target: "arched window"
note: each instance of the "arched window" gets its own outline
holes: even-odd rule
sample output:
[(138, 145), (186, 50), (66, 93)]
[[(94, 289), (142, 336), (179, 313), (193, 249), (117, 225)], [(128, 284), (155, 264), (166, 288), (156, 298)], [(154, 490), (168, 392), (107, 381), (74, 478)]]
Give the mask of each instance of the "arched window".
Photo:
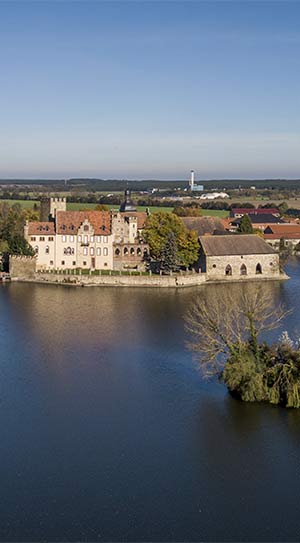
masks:
[(120, 255), (120, 250), (117, 248), (115, 251), (115, 255), (118, 256)]
[(228, 264), (225, 269), (225, 275), (227, 276), (231, 276), (232, 274), (232, 267)]
[(243, 265), (240, 267), (240, 275), (247, 275), (247, 266), (246, 268), (245, 264), (241, 264)]
[(35, 254), (38, 254), (39, 250), (38, 246), (35, 246), (34, 248)]
[(139, 248), (137, 248), (137, 255), (140, 256), (141, 254), (141, 249)]
[(70, 255), (72, 254), (72, 250), (71, 247), (68, 247), (64, 249), (64, 254), (66, 255)]
[(133, 247), (130, 249), (130, 254), (133, 255), (135, 254), (135, 251)]
[(126, 255), (128, 254), (128, 249), (129, 248), (125, 247), (123, 252), (125, 256)]
[(262, 267), (260, 263), (259, 262), (256, 266), (256, 274), (262, 274)]
[(49, 246), (46, 246), (45, 251), (46, 254), (49, 254)]
[(87, 224), (83, 226), (85, 227), (84, 228), (83, 227), (84, 231), (89, 231), (89, 227)]

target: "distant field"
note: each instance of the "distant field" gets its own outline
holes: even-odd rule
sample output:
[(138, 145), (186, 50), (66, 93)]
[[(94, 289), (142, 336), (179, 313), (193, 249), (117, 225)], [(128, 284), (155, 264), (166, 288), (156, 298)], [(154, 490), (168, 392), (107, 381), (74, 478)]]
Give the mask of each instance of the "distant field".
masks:
[[(67, 203), (67, 210), (94, 210), (97, 204), (91, 203)], [(25, 209), (32, 209), (35, 203), (40, 204), (36, 201), (26, 200), (0, 200), (0, 203), (5, 202), (11, 205), (18, 203)], [(228, 212), (223, 210), (204, 210), (203, 208), (202, 213), (203, 216), (224, 217), (228, 217)], [(172, 212), (174, 208), (173, 207), (169, 207), (149, 206), (150, 212)], [(137, 206), (138, 211), (145, 211), (147, 207)], [(109, 205), (108, 207), (111, 209), (118, 209), (119, 205)]]

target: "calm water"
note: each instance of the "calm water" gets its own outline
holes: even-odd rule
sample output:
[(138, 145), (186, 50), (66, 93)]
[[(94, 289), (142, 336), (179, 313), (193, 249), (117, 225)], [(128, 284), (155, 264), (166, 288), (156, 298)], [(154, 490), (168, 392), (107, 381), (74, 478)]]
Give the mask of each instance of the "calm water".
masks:
[[(221, 384), (203, 380), (185, 345), (183, 315), (197, 293), (203, 294), (203, 289), (179, 291), (97, 289), (14, 284), (0, 287), (0, 486), (0, 540), (105, 541), (300, 540), (300, 412), (273, 407), (242, 404), (230, 398)], [(300, 296), (300, 262), (292, 259), (287, 270), (291, 278), (289, 282), (266, 284), (271, 297), (295, 308), (294, 314), (287, 319), (284, 329), (297, 330)], [(224, 288), (235, 290), (243, 286), (206, 286), (209, 296), (220, 296)]]

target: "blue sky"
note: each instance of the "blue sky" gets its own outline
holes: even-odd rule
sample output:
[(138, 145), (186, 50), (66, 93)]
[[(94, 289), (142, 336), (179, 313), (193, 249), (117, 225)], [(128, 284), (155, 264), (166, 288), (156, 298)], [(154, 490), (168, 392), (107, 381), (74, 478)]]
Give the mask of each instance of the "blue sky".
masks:
[(104, 178), (136, 178), (185, 179), (191, 168), (195, 169), (197, 179), (230, 178), (300, 177), (300, 2), (262, 2), (142, 1), (70, 1), (2, 2), (0, 9), (0, 177), (55, 177), (92, 176)]

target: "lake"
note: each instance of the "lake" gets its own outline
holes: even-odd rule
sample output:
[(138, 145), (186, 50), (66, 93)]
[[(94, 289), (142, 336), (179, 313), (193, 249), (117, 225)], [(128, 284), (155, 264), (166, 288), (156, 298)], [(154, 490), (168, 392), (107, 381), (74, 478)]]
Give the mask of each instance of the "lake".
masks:
[[(223, 385), (203, 379), (196, 363), (187, 348), (183, 317), (196, 295), (221, 296), (224, 289), (233, 290), (248, 288), (241, 285), (206, 285), (197, 289), (176, 290), (93, 288), (76, 288), (48, 285), (9, 284), (0, 286), (0, 473), (1, 489), (0, 512), (0, 541), (180, 541), (299, 540), (300, 533), (300, 411), (264, 405), (243, 404), (229, 396)], [(296, 310), (285, 321), (283, 328), (296, 335), (300, 302), (300, 261), (293, 257), (286, 268), (290, 281), (266, 283), (265, 287), (276, 303), (282, 302)]]

